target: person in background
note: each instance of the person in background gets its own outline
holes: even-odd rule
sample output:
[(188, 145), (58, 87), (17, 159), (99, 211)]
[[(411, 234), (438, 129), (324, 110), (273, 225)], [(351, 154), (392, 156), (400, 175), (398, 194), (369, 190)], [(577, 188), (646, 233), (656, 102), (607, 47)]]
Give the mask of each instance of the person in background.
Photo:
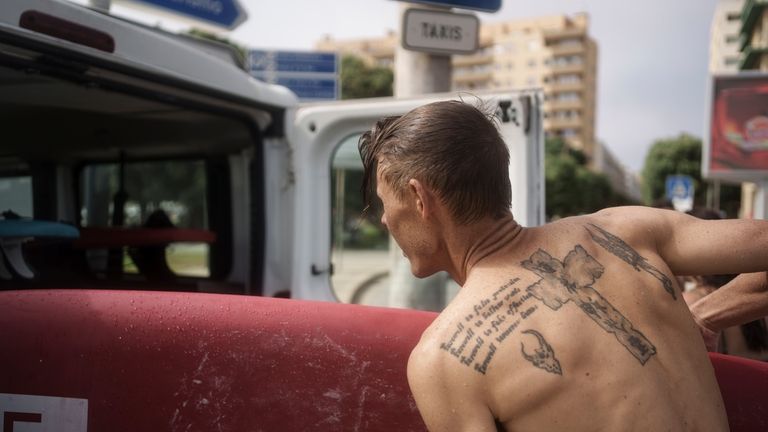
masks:
[[(133, 261), (141, 274), (151, 281), (166, 282), (174, 280), (176, 276), (169, 266), (166, 257), (167, 244), (144, 246), (130, 248), (129, 253)], [(159, 209), (154, 211), (148, 216), (143, 225), (146, 228), (176, 228), (164, 210)]]
[[(717, 333), (721, 334), (715, 341), (708, 344), (708, 350), (763, 361), (768, 361), (768, 331), (766, 327), (765, 317), (761, 316), (757, 319), (725, 328), (718, 328)], [(683, 294), (685, 301), (691, 306), (703, 298), (734, 280), (738, 275), (705, 275), (685, 278), (688, 288)], [(715, 210), (707, 208), (695, 208), (687, 213), (700, 219), (715, 220), (722, 219), (722, 215)]]
[[(766, 327), (765, 317), (762, 316), (754, 320), (725, 328), (718, 326), (715, 332), (720, 334), (715, 344), (710, 343), (707, 348), (711, 351), (762, 361), (768, 361), (768, 331)], [(699, 301), (735, 279), (736, 275), (715, 275), (713, 276), (699, 276), (693, 279), (694, 288), (683, 293), (685, 300), (691, 307)]]

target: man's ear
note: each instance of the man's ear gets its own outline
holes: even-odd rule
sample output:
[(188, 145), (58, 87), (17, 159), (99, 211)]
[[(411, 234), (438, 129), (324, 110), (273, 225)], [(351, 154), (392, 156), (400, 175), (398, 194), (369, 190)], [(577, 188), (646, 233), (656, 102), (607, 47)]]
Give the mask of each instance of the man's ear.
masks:
[(437, 203), (435, 194), (428, 187), (418, 180), (413, 178), (409, 180), (408, 185), (413, 195), (417, 212), (425, 219), (431, 216), (435, 212)]

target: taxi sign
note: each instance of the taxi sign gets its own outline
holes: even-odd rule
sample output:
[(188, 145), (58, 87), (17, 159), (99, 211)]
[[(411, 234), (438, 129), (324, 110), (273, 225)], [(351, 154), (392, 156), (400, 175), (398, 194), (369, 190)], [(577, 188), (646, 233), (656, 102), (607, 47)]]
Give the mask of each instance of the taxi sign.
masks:
[(404, 49), (440, 54), (470, 54), (476, 51), (478, 47), (479, 21), (476, 16), (468, 14), (461, 14), (439, 11), (415, 9), (408, 9), (404, 15), (402, 30), (402, 44)]

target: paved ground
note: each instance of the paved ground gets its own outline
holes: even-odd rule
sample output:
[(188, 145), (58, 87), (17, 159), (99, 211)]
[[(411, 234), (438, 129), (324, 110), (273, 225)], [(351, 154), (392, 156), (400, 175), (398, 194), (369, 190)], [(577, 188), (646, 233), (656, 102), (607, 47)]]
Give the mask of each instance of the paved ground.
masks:
[[(440, 311), (457, 292), (458, 286), (450, 280), (446, 274), (442, 273), (426, 279), (415, 279), (410, 272), (410, 264), (402, 257), (396, 263), (388, 250), (345, 250), (334, 252), (332, 258), (334, 265), (334, 274), (330, 280), (338, 299), (343, 302), (376, 306), (400, 307), (436, 311)], [(397, 287), (396, 293), (391, 291), (393, 286)]]
[(345, 303), (356, 303), (380, 306), (387, 306), (389, 295), (389, 279), (390, 257), (388, 250), (352, 250), (348, 249), (341, 252), (335, 251), (331, 257), (334, 264), (334, 274), (331, 279), (331, 283), (338, 298)]

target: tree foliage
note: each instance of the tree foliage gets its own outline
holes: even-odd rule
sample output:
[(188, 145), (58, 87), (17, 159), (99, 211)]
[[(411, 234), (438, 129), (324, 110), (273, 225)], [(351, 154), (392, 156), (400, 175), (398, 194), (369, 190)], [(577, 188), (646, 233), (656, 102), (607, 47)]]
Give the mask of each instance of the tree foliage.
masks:
[[(654, 142), (646, 157), (642, 173), (643, 179), (642, 189), (643, 199), (648, 205), (664, 199), (666, 190), (666, 178), (670, 175), (688, 175), (693, 179), (695, 192), (694, 203), (697, 207), (706, 205), (707, 184), (701, 178), (702, 144), (701, 139), (682, 132), (676, 137), (661, 139)], [(740, 199), (740, 190), (738, 186), (728, 185), (722, 185), (720, 192), (720, 209), (724, 210), (729, 217), (733, 217), (737, 215)]]
[(586, 165), (586, 158), (583, 152), (568, 147), (561, 138), (547, 138), (545, 145), (546, 215), (549, 220), (569, 216), (594, 212), (602, 208), (629, 203), (628, 200), (614, 192), (606, 176), (589, 170)]
[(226, 45), (233, 48), (238, 57), (238, 61), (241, 65), (245, 65), (247, 60), (247, 49), (225, 37), (209, 31), (197, 28), (192, 28), (186, 34), (195, 38), (204, 39)]
[(702, 145), (701, 140), (688, 134), (683, 133), (676, 137), (661, 139), (654, 142), (646, 157), (642, 173), (643, 177), (642, 191), (644, 201), (648, 204), (652, 204), (665, 196), (665, 183), (668, 175), (687, 175), (693, 178), (697, 202), (702, 202), (705, 192), (701, 180), (701, 153)]
[(346, 55), (342, 58), (341, 77), (342, 92), (341, 99), (348, 99), (393, 96), (393, 73), (390, 69), (381, 67), (370, 67), (365, 64), (362, 59), (351, 55)]

